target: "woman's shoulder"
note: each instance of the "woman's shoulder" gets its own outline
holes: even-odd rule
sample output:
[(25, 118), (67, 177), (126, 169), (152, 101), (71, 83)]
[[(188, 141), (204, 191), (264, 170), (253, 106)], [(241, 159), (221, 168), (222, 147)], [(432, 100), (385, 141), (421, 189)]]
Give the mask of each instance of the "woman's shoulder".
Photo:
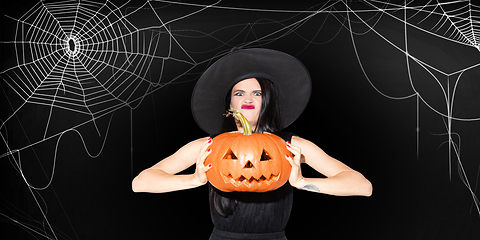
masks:
[(202, 142), (202, 143), (208, 140), (210, 137), (206, 136), (206, 137), (199, 138), (192, 141), (191, 142), (191, 143), (195, 143)]
[(200, 148), (210, 137), (206, 136), (208, 137), (204, 137), (193, 140), (183, 146), (181, 149), (186, 148), (198, 148), (196, 147)]
[(166, 158), (162, 160), (151, 168), (159, 168), (166, 172), (171, 174), (175, 174), (179, 172), (184, 170), (192, 165), (196, 163), (196, 158), (204, 143), (205, 144), (209, 137), (204, 137), (191, 141), (183, 146), (179, 149), (173, 154)]
[(291, 140), (292, 145), (294, 145), (300, 147), (300, 148), (305, 147), (315, 148), (319, 148), (316, 144), (306, 139), (296, 135), (293, 135), (292, 138), (292, 142)]

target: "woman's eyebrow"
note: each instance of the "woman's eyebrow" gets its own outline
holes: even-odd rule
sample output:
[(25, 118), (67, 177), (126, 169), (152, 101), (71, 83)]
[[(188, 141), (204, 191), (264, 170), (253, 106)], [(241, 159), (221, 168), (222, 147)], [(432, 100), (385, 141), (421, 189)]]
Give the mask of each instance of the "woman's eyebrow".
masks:
[[(233, 93), (240, 92), (245, 93), (245, 90), (237, 89), (239, 90), (234, 90)], [(261, 92), (261, 89), (257, 89), (259, 90), (252, 90), (252, 92)]]

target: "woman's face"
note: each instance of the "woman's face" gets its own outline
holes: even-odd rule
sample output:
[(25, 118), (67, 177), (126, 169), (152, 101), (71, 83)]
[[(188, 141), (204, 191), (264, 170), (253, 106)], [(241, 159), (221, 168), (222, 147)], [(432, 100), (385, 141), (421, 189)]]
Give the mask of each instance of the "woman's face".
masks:
[(253, 128), (256, 126), (259, 115), (261, 109), (262, 101), (262, 94), (260, 85), (255, 78), (251, 78), (240, 81), (232, 88), (230, 107), (232, 109), (240, 111), (247, 119), (250, 123)]

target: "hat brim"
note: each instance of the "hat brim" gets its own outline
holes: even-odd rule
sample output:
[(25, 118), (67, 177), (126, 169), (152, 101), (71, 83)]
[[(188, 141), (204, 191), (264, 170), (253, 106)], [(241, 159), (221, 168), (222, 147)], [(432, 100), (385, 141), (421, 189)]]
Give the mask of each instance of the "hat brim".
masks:
[(192, 113), (196, 122), (202, 130), (210, 134), (219, 134), (225, 117), (225, 98), (235, 84), (242, 80), (250, 78), (265, 78), (273, 82), (277, 92), (282, 124), (285, 128), (292, 123), (301, 115), (309, 101), (311, 93), (311, 81), (309, 73), (303, 64), (297, 59), (285, 53), (279, 51), (268, 49), (253, 48), (249, 49), (243, 49), (235, 51), (219, 59), (208, 68), (199, 79), (193, 92), (191, 101)]

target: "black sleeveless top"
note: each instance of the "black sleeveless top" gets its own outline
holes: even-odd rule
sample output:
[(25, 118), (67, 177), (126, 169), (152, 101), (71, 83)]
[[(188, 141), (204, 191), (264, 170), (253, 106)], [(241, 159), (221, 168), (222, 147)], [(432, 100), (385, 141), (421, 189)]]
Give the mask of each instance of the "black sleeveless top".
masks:
[[(284, 231), (289, 218), (293, 202), (293, 187), (287, 181), (283, 186), (275, 190), (263, 193), (247, 192), (221, 192), (209, 183), (211, 217), (215, 227), (210, 238), (211, 240), (222, 239), (286, 239)], [(282, 133), (282, 138), (286, 141), (291, 141), (292, 133)], [(219, 204), (228, 207), (225, 209), (218, 209)]]

